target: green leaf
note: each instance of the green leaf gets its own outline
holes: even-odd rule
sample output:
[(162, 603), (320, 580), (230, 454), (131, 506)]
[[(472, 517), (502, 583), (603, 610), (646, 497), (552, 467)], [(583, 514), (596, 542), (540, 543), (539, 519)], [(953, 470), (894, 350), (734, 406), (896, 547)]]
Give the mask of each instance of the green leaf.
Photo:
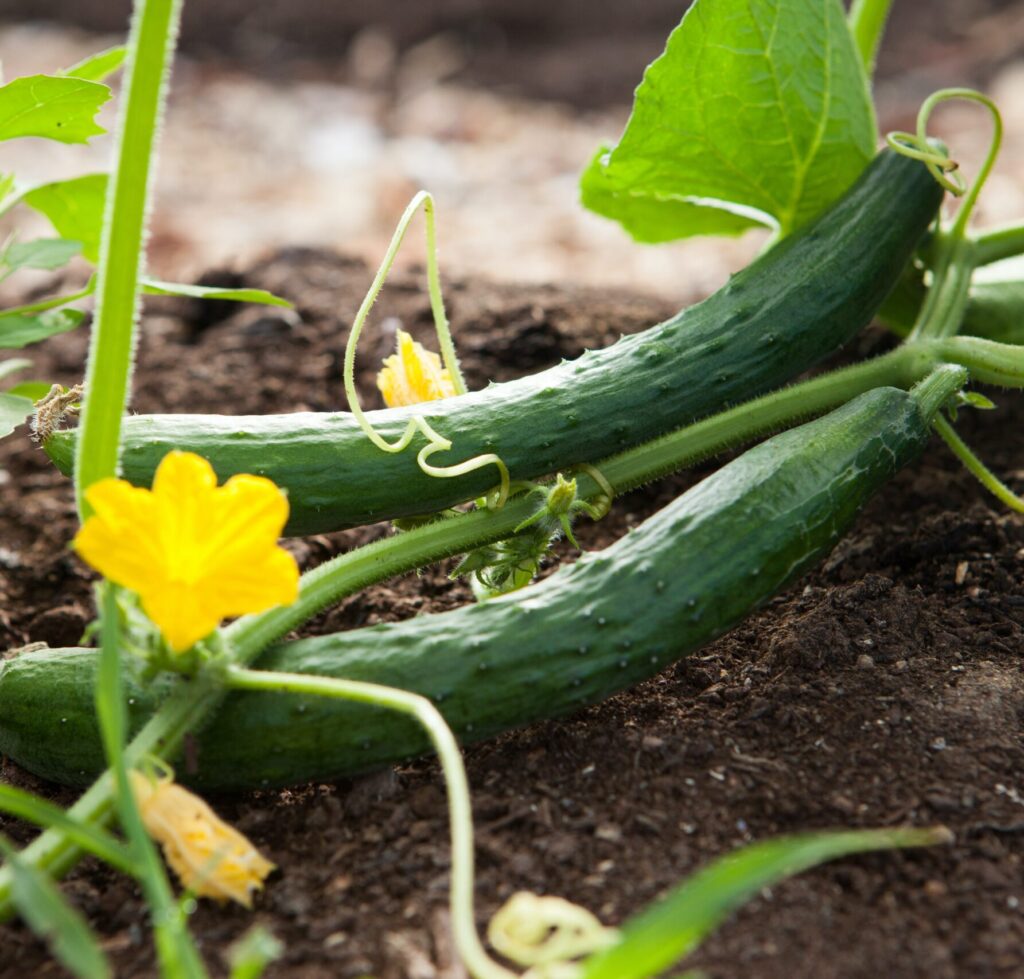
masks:
[[(648, 242), (708, 233), (731, 234), (755, 222), (789, 232), (807, 222), (843, 193), (875, 153), (876, 127), (866, 79), (839, 0), (696, 0), (668, 41), (664, 54), (647, 68), (621, 141), (600, 164), (592, 163), (584, 177), (584, 203), (621, 221), (635, 237)], [(673, 205), (667, 215), (652, 216), (658, 201)]]
[(750, 228), (761, 226), (761, 221), (715, 207), (632, 192), (628, 185), (619, 184), (609, 172), (606, 164), (610, 151), (602, 146), (582, 175), (580, 187), (582, 204), (595, 213), (619, 221), (635, 240), (645, 243), (658, 243), (679, 239), (679, 228), (688, 228), (688, 235), (737, 235)]
[(0, 141), (20, 137), (42, 137), (68, 143), (87, 143), (90, 137), (106, 132), (94, 121), (98, 110), (110, 97), (110, 89), (100, 83), (79, 78), (35, 75), (18, 78), (0, 87)]
[(259, 979), (269, 964), (280, 958), (284, 951), (284, 945), (261, 925), (255, 925), (228, 948), (227, 955), (231, 968), (230, 979)]
[(120, 45), (104, 50), (88, 57), (63, 70), (59, 71), (58, 75), (78, 78), (96, 82), (101, 82), (120, 68), (125, 58), (127, 51), (126, 46)]
[(581, 979), (645, 979), (658, 974), (689, 953), (734, 910), (758, 894), (762, 889), (823, 862), (854, 853), (883, 849), (924, 846), (951, 841), (951, 833), (943, 828), (922, 830), (912, 829), (846, 831), (803, 834), (756, 843), (732, 853), (706, 867), (668, 895), (626, 923), (619, 943), (587, 959)]
[(25, 192), (22, 201), (46, 216), (60, 237), (82, 242), (82, 255), (93, 264), (97, 263), (107, 184), (107, 174), (94, 174), (42, 185)]
[(33, 401), (28, 398), (8, 393), (0, 393), (0, 439), (9, 435), (26, 420), (33, 410)]
[(37, 315), (27, 314), (0, 314), (0, 349), (17, 349), (57, 334), (67, 332), (77, 327), (85, 316), (82, 312), (74, 309), (62, 309), (42, 313)]
[(25, 358), (14, 358), (0, 362), (0, 380), (13, 374), (23, 370), (31, 366), (32, 362)]
[(172, 295), (211, 300), (226, 300), (292, 308), (292, 303), (265, 290), (252, 288), (231, 288), (211, 287), (173, 283), (150, 279), (142, 279), (145, 293), (153, 295)]
[(51, 389), (52, 385), (46, 382), (40, 381), (27, 381), (18, 384), (8, 389), (7, 393), (31, 400), (33, 403), (39, 401), (48, 394)]
[(134, 866), (128, 848), (105, 830), (91, 823), (79, 820), (69, 815), (67, 811), (44, 799), (12, 786), (0, 784), (0, 810), (13, 815), (42, 827), (60, 829), (68, 838), (87, 851), (105, 860), (113, 866), (125, 873), (133, 874)]
[(60, 268), (81, 252), (82, 242), (63, 238), (50, 238), (10, 244), (1, 257), (11, 271), (24, 268), (51, 270)]
[(32, 863), (21, 858), (6, 839), (0, 838), (0, 848), (11, 871), (13, 903), (32, 930), (46, 942), (54, 956), (74, 975), (83, 979), (107, 979), (112, 973), (107, 959), (83, 917), (68, 903), (52, 880)]

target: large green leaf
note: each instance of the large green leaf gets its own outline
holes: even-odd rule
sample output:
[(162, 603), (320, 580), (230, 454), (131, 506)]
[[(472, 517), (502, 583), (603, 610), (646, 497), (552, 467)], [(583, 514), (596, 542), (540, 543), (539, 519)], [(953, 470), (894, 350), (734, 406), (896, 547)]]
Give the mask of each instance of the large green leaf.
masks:
[(82, 256), (95, 265), (98, 260), (99, 246), (107, 184), (107, 174), (92, 174), (76, 178), (40, 185), (24, 193), (22, 197), (23, 202), (46, 216), (61, 237), (82, 242)]
[(0, 393), (0, 439), (12, 433), (17, 427), (23, 423), (33, 410), (33, 401), (26, 397), (8, 393)]
[(60, 268), (81, 252), (82, 242), (61, 238), (49, 238), (22, 242), (15, 242), (8, 246), (0, 258), (10, 271), (25, 268), (51, 270)]
[(46, 941), (55, 957), (74, 975), (83, 979), (106, 979), (112, 974), (109, 964), (94, 935), (81, 915), (68, 904), (57, 887), (47, 874), (28, 861), (21, 859), (5, 839), (0, 838), (0, 851), (11, 870), (12, 882), (12, 899), (19, 912), (34, 932)]
[(83, 312), (72, 309), (61, 309), (35, 314), (14, 313), (0, 314), (0, 349), (17, 349), (57, 334), (70, 331), (80, 324), (84, 316)]
[[(866, 79), (839, 0), (696, 0), (668, 41), (665, 53), (647, 69), (621, 141), (609, 154), (595, 157), (583, 178), (582, 191), (585, 205), (621, 221), (638, 240), (654, 241), (708, 233), (733, 234), (756, 223), (779, 228), (784, 235), (819, 213), (851, 184), (875, 152), (876, 126)], [(662, 213), (653, 202), (666, 202), (670, 208)]]
[(616, 220), (639, 242), (658, 243), (675, 240), (680, 237), (680, 228), (687, 228), (686, 235), (735, 235), (762, 223), (756, 220), (727, 211), (718, 206), (709, 206), (636, 192), (627, 184), (620, 183), (606, 165), (611, 150), (602, 146), (581, 177), (581, 198), (586, 207), (597, 214)]
[(68, 143), (86, 143), (90, 137), (106, 132), (94, 121), (98, 110), (110, 97), (110, 89), (100, 83), (81, 78), (35, 75), (18, 78), (0, 87), (0, 141), (20, 137), (42, 137)]
[(724, 918), (764, 888), (828, 860), (864, 851), (932, 845), (951, 840), (950, 831), (940, 828), (824, 832), (777, 838), (745, 847), (710, 864), (664, 898), (625, 923), (620, 942), (586, 960), (581, 979), (644, 979), (658, 974), (695, 949)]

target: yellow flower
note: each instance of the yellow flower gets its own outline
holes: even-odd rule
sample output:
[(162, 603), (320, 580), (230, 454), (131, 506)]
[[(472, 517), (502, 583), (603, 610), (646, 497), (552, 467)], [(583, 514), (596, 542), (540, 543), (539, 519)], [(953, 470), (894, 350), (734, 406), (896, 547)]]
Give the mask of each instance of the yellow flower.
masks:
[(377, 375), (377, 384), (388, 407), (405, 406), (454, 396), (456, 391), (448, 370), (442, 366), (439, 355), (427, 350), (407, 333), (399, 330), (397, 334), (397, 353), (386, 358), (382, 369)]
[(287, 498), (269, 479), (238, 474), (218, 489), (215, 472), (205, 459), (190, 453), (173, 451), (164, 457), (156, 472), (152, 490), (137, 488), (120, 479), (104, 479), (92, 485), (84, 495), (94, 512), (75, 537), (74, 546), (85, 561), (113, 582), (138, 593), (145, 613), (157, 626), (175, 652), (183, 652), (214, 630), (223, 619), (294, 602), (298, 589), (298, 569), (294, 558), (276, 544), (288, 515)]
[(261, 855), (246, 837), (220, 819), (204, 801), (175, 783), (168, 777), (153, 779), (137, 771), (129, 771), (129, 778), (144, 826), (151, 837), (161, 844), (165, 858), (184, 886), (199, 896), (235, 901), (251, 909), (253, 892), (263, 887), (263, 881), (276, 866)]

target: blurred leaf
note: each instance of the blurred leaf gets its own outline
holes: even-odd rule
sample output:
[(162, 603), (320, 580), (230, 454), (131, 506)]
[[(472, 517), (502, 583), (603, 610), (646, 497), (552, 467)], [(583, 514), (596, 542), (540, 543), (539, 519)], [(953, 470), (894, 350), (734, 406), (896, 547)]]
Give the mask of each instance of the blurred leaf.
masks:
[(91, 823), (85, 822), (70, 816), (66, 810), (44, 799), (9, 785), (0, 784), (0, 810), (43, 827), (61, 829), (73, 842), (124, 872), (132, 874), (134, 865), (127, 847), (105, 830)]
[(239, 939), (228, 948), (227, 956), (231, 967), (230, 979), (259, 979), (269, 964), (280, 957), (284, 951), (284, 945), (260, 924), (251, 928)]
[(33, 401), (27, 398), (9, 393), (0, 393), (0, 439), (8, 436), (19, 426), (24, 423), (33, 410)]
[(77, 327), (85, 317), (83, 312), (72, 309), (61, 309), (38, 314), (0, 313), (0, 349), (17, 349), (57, 334), (67, 332)]
[(58, 76), (68, 76), (96, 82), (100, 82), (119, 69), (124, 61), (127, 51), (126, 46), (122, 45), (106, 49), (88, 57), (65, 69), (58, 72)]
[(292, 303), (265, 290), (250, 288), (230, 288), (212, 287), (174, 283), (149, 279), (143, 279), (143, 286), (145, 293), (153, 295), (172, 295), (211, 300), (224, 300), (254, 303), (281, 307), (292, 308)]
[[(867, 81), (839, 0), (776, 0), (770, 3), (738, 3), (733, 0), (696, 0), (669, 38), (665, 51), (646, 71), (619, 145), (589, 167), (584, 177), (583, 202), (620, 221), (640, 240), (657, 241), (708, 233), (735, 234), (743, 221), (777, 227), (785, 234), (809, 221), (846, 190), (875, 153), (876, 127)], [(657, 201), (670, 203), (665, 215), (653, 208)]]
[(81, 252), (82, 242), (63, 238), (49, 238), (23, 242), (11, 243), (1, 257), (11, 271), (24, 268), (51, 270), (60, 268)]
[(32, 365), (32, 361), (25, 358), (14, 358), (0, 362), (0, 380), (27, 368)]
[(20, 137), (41, 137), (68, 143), (87, 143), (90, 137), (106, 132), (94, 120), (101, 105), (110, 98), (110, 89), (100, 83), (79, 78), (34, 75), (15, 79), (0, 88), (0, 141)]
[(60, 237), (82, 242), (82, 256), (95, 265), (98, 260), (99, 244), (105, 201), (107, 174), (92, 174), (76, 178), (41, 185), (25, 192), (22, 201), (46, 216)]
[(11, 871), (12, 884), (11, 895), (13, 903), (30, 928), (46, 942), (54, 956), (74, 975), (83, 979), (106, 979), (112, 975), (109, 963), (84, 919), (65, 899), (49, 876), (29, 862), (21, 858), (5, 838), (0, 837), (0, 848)]
[(16, 396), (30, 399), (33, 403), (40, 400), (48, 394), (52, 387), (49, 383), (41, 381), (28, 381), (16, 385), (8, 389), (7, 393)]
[(0, 213), (3, 213), (9, 206), (13, 206), (15, 200), (8, 201), (8, 198), (21, 195), (15, 195), (15, 175), (12, 173), (0, 174)]
[(823, 862), (854, 853), (884, 849), (925, 846), (951, 841), (951, 834), (945, 828), (822, 832), (779, 838), (747, 846), (716, 861), (623, 925), (621, 942), (586, 960), (581, 979), (642, 979), (659, 974), (694, 949), (734, 910), (758, 894), (762, 889)]

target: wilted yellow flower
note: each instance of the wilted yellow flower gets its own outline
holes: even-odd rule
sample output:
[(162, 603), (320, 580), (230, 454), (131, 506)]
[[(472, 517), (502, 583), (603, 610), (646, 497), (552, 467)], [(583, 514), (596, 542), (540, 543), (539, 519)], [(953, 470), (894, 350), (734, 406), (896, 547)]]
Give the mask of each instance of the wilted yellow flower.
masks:
[(377, 376), (377, 384), (388, 407), (405, 406), (454, 396), (456, 391), (448, 370), (442, 366), (440, 355), (426, 349), (406, 332), (399, 330), (397, 334), (397, 353), (385, 358), (383, 367)]
[(84, 496), (94, 511), (75, 537), (74, 546), (84, 560), (113, 582), (138, 593), (145, 613), (156, 624), (174, 651), (183, 652), (214, 630), (223, 619), (293, 602), (298, 592), (298, 569), (294, 558), (276, 544), (289, 513), (286, 497), (268, 478), (237, 474), (219, 488), (211, 464), (195, 454), (175, 451), (164, 457), (155, 474), (152, 490), (137, 488), (122, 479), (107, 478), (91, 485)]
[(276, 866), (261, 855), (246, 837), (220, 819), (204, 801), (175, 783), (167, 776), (154, 779), (132, 770), (129, 774), (132, 789), (144, 825), (150, 836), (162, 846), (165, 858), (184, 886), (198, 895), (223, 901), (231, 899), (251, 909), (253, 892), (263, 887), (263, 881)]

